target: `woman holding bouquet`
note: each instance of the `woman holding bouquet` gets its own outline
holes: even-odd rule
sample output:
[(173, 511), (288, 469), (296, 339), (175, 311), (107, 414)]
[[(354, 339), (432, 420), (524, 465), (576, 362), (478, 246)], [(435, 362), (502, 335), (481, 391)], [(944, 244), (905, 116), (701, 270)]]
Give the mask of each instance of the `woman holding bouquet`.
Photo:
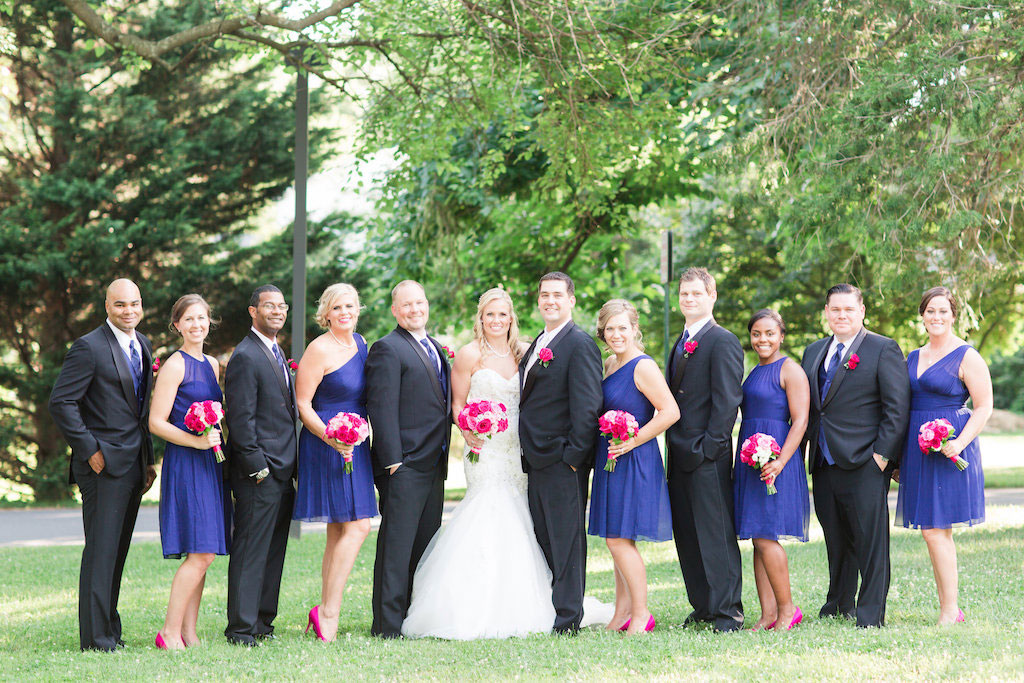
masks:
[[(905, 527), (920, 528), (931, 558), (940, 604), (939, 625), (964, 621), (964, 616), (958, 605), (958, 577), (957, 558), (951, 527), (984, 522), (984, 480), (977, 437), (992, 413), (993, 401), (991, 379), (986, 363), (972, 347), (953, 333), (959, 305), (950, 291), (941, 285), (925, 292), (918, 308), (929, 340), (925, 345), (909, 354), (907, 365), (912, 394), (910, 423), (898, 472), (899, 489), (896, 520)], [(951, 423), (954, 431), (938, 452), (923, 453), (918, 438), (923, 423), (942, 418)], [(958, 456), (968, 465), (961, 471), (951, 459)], [(973, 414), (965, 405), (969, 396), (974, 406)]]
[(170, 327), (182, 338), (182, 346), (159, 367), (153, 393), (149, 423), (150, 431), (167, 442), (161, 469), (161, 489), (159, 515), (162, 550), (166, 559), (186, 558), (174, 575), (164, 626), (156, 636), (156, 645), (163, 649), (178, 649), (198, 643), (197, 628), (198, 613), (207, 570), (216, 555), (225, 555), (229, 552), (231, 510), (230, 495), (223, 478), (223, 469), (212, 449), (221, 443), (220, 431), (216, 428), (201, 436), (185, 428), (185, 416), (193, 403), (203, 401), (223, 401), (223, 395), (218, 383), (219, 366), (216, 359), (202, 352), (211, 324), (210, 307), (199, 294), (186, 294), (172, 306)]
[[(752, 539), (754, 574), (762, 614), (751, 630), (778, 629), (787, 631), (802, 620), (802, 614), (792, 600), (787, 554), (778, 539), (787, 538), (807, 542), (810, 506), (806, 475), (800, 447), (808, 422), (810, 399), (809, 383), (800, 365), (782, 354), (780, 348), (785, 335), (785, 324), (778, 312), (763, 308), (753, 315), (748, 324), (751, 345), (758, 357), (758, 365), (753, 368), (743, 384), (742, 415), (734, 473), (734, 499), (736, 532), (739, 539)], [(740, 451), (745, 440), (758, 432), (772, 437), (781, 448), (778, 456), (757, 469), (741, 462)], [(773, 484), (777, 493), (769, 495), (768, 484)]]
[[(336, 638), (343, 592), (357, 555), (370, 529), (370, 519), (378, 514), (374, 491), (368, 441), (354, 447), (325, 436), (328, 421), (340, 412), (354, 413), (366, 420), (364, 369), (367, 352), (366, 341), (355, 331), (361, 307), (357, 290), (349, 284), (337, 283), (328, 287), (319, 298), (316, 322), (326, 331), (306, 347), (297, 371), (295, 385), (297, 407), (304, 427), (299, 437), (298, 482), (293, 518), (297, 520), (327, 522), (327, 535), (322, 564), (321, 602), (310, 610), (308, 620), (319, 640), (332, 641)], [(345, 454), (352, 455), (352, 472), (345, 474)]]
[[(668, 492), (662, 455), (655, 439), (679, 419), (679, 408), (656, 362), (644, 353), (637, 311), (629, 301), (617, 299), (606, 303), (598, 312), (597, 335), (614, 354), (605, 361), (605, 377), (602, 383), (604, 402), (602, 411), (624, 411), (636, 418), (639, 429), (635, 436), (617, 444), (604, 437), (598, 439), (593, 480), (588, 533), (605, 538), (614, 563), (616, 592), (615, 612), (606, 629), (624, 631), (630, 635), (643, 633), (654, 629), (655, 620), (648, 608), (645, 564), (636, 546), (636, 540), (660, 542), (670, 540), (672, 526)], [(614, 457), (614, 471), (606, 471), (604, 464)]]

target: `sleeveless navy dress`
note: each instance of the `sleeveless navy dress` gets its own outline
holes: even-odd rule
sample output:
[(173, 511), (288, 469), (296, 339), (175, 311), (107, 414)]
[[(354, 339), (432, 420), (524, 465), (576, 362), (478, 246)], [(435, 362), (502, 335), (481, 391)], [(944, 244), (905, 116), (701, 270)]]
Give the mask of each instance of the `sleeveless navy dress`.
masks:
[[(229, 552), (232, 509), (229, 488), (224, 481), (222, 464), (217, 462), (213, 449), (199, 450), (167, 442), (161, 467), (161, 483), (159, 517), (162, 552), (166, 559), (178, 559), (189, 553), (213, 553), (223, 556)], [(186, 366), (168, 420), (173, 425), (191, 434), (184, 424), (185, 414), (194, 402), (210, 400), (223, 402), (223, 395), (212, 367), (206, 359), (199, 360), (179, 350)]]
[[(344, 472), (344, 459), (339, 453), (303, 426), (299, 437), (298, 482), (293, 518), (297, 520), (336, 523), (378, 516), (369, 450), (369, 439), (355, 447), (352, 460), (353, 470), (349, 475)], [(358, 352), (343, 365), (323, 377), (312, 399), (312, 407), (325, 424), (340, 412), (354, 413), (366, 419), (366, 408), (364, 366), (367, 355), (367, 344), (361, 335), (354, 334)]]
[[(608, 538), (622, 538), (658, 542), (671, 540), (672, 536), (671, 514), (663, 459), (657, 440), (653, 439), (618, 458), (614, 472), (604, 471), (610, 440), (600, 435), (597, 441), (589, 516), (588, 534)], [(627, 363), (603, 380), (602, 386), (604, 401), (602, 413), (611, 410), (621, 410), (633, 414), (641, 428), (654, 416), (655, 408), (634, 384), (634, 373), (637, 362), (650, 356), (642, 355)]]
[(960, 435), (972, 412), (965, 406), (970, 393), (958, 375), (961, 362), (970, 345), (964, 344), (928, 368), (918, 377), (918, 350), (911, 351), (907, 361), (911, 392), (911, 411), (904, 451), (900, 465), (900, 479), (896, 515), (896, 523), (908, 528), (927, 529), (979, 524), (985, 520), (984, 481), (979, 443), (976, 438), (959, 455), (968, 462), (968, 467), (961, 472), (953, 462), (940, 453), (922, 454), (918, 442), (919, 427), (925, 422), (940, 418), (948, 419)]
[(776, 494), (768, 496), (766, 484), (760, 480), (760, 471), (740, 461), (739, 452), (748, 437), (758, 432), (770, 435), (782, 446), (789, 432), (791, 420), (787, 395), (781, 384), (781, 370), (786, 357), (767, 365), (757, 365), (751, 370), (743, 384), (742, 418), (734, 468), (734, 494), (736, 537), (743, 539), (757, 538), (775, 540), (786, 538), (806, 542), (808, 538), (810, 503), (804, 463), (800, 451), (795, 452), (775, 481)]

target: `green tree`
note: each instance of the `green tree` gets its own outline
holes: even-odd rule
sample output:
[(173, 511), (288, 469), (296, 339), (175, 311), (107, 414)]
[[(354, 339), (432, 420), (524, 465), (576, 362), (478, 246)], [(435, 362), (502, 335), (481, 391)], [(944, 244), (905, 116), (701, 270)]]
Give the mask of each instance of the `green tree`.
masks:
[[(268, 63), (242, 64), (230, 50), (197, 49), (186, 66), (172, 74), (156, 69), (128, 70), (114, 54), (93, 49), (93, 38), (58, 1), (18, 2), (4, 22), (14, 37), (14, 48), (0, 53), (0, 59), (10, 65), (15, 86), (7, 91), (3, 103), (8, 112), (0, 142), (0, 321), (0, 412), (0, 476), (30, 487), (39, 500), (67, 497), (67, 452), (46, 411), (47, 395), (71, 340), (103, 321), (102, 290), (117, 275), (139, 281), (149, 317), (141, 326), (159, 344), (169, 341), (165, 317), (171, 303), (188, 289), (205, 293), (216, 307), (235, 308), (236, 289), (248, 290), (252, 283), (233, 286), (232, 271), (241, 249), (237, 238), (250, 227), (252, 215), (291, 184), (294, 121), (288, 89), (274, 87), (274, 72)], [(149, 36), (204, 18), (206, 2), (188, 2), (129, 17)], [(314, 167), (322, 156), (314, 152)]]

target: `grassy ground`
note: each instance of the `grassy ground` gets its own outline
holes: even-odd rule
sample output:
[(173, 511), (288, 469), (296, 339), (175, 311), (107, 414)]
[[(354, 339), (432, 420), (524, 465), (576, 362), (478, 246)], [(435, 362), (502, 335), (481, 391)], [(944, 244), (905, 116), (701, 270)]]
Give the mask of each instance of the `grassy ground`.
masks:
[[(745, 633), (722, 635), (678, 626), (689, 611), (672, 543), (646, 544), (641, 549), (649, 564), (652, 608), (659, 627), (647, 637), (630, 639), (596, 630), (568, 639), (542, 635), (524, 639), (459, 643), (428, 640), (383, 642), (368, 637), (374, 535), (370, 537), (358, 559), (342, 611), (340, 640), (327, 647), (302, 634), (306, 613), (317, 598), (324, 535), (308, 535), (289, 546), (276, 641), (258, 650), (229, 647), (223, 639), (227, 560), (219, 557), (209, 572), (200, 624), (201, 646), (177, 654), (155, 650), (152, 637), (161, 625), (169, 583), (178, 562), (162, 560), (157, 543), (138, 544), (129, 555), (121, 602), (127, 648), (113, 655), (77, 652), (76, 587), (80, 547), (0, 549), (0, 678), (57, 680), (100, 679), (309, 679), (317, 677), (372, 679), (486, 679), (515, 677), (598, 680), (624, 676), (683, 679), (823, 678), (924, 679), (943, 678), (1024, 679), (1020, 642), (1024, 633), (1024, 604), (1020, 590), (1024, 549), (1024, 508), (991, 508), (986, 525), (956, 532), (962, 575), (961, 600), (968, 622), (949, 629), (933, 626), (937, 610), (932, 571), (919, 533), (894, 530), (892, 545), (893, 578), (886, 629), (859, 630), (848, 622), (814, 618), (828, 582), (819, 528), (813, 526), (811, 543), (788, 545), (795, 597), (810, 617), (792, 633)], [(607, 602), (613, 599), (612, 567), (602, 542), (591, 539), (587, 593)], [(744, 543), (744, 599), (750, 624), (758, 615), (749, 543)]]

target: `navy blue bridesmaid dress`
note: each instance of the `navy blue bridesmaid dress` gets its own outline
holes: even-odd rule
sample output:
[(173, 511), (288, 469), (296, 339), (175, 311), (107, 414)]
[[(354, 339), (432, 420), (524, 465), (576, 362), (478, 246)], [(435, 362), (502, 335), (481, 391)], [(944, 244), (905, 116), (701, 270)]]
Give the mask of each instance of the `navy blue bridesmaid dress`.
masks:
[[(671, 514), (663, 459), (657, 440), (652, 439), (618, 458), (614, 472), (604, 470), (610, 443), (607, 437), (599, 436), (595, 456), (588, 533), (595, 536), (660, 542), (672, 539)], [(648, 355), (641, 355), (625, 364), (602, 381), (604, 401), (602, 411), (621, 410), (633, 414), (641, 428), (654, 416), (655, 408), (635, 385), (634, 374), (636, 364)]]
[[(343, 456), (303, 426), (299, 439), (298, 484), (293, 515), (296, 520), (336, 523), (375, 517), (378, 513), (374, 489), (368, 439), (355, 447), (352, 460), (353, 472), (345, 474)], [(366, 419), (366, 408), (364, 366), (367, 354), (366, 342), (361, 335), (354, 334), (358, 352), (343, 365), (323, 377), (312, 399), (312, 407), (325, 424), (340, 412), (354, 413)]]
[(942, 358), (918, 376), (919, 350), (912, 351), (907, 360), (911, 392), (911, 413), (900, 468), (896, 523), (908, 528), (927, 529), (979, 524), (985, 520), (984, 479), (978, 439), (973, 440), (959, 455), (968, 462), (968, 467), (961, 472), (953, 462), (940, 453), (922, 453), (918, 443), (918, 434), (922, 423), (940, 418), (948, 419), (960, 435), (972, 412), (965, 406), (970, 394), (958, 374), (961, 362), (970, 345), (964, 344)]
[[(166, 559), (178, 559), (190, 553), (211, 553), (223, 556), (229, 552), (232, 508), (229, 489), (224, 480), (222, 464), (217, 462), (213, 449), (200, 450), (167, 442), (161, 469), (161, 483), (159, 517), (162, 551)], [(223, 395), (212, 367), (205, 357), (201, 360), (179, 350), (184, 362), (184, 373), (167, 422), (191, 434), (184, 424), (184, 418), (193, 402), (209, 400), (223, 402)]]
[(734, 468), (734, 497), (736, 534), (739, 539), (757, 538), (770, 540), (791, 539), (807, 542), (810, 513), (810, 503), (804, 463), (799, 451), (793, 454), (775, 481), (776, 494), (768, 496), (766, 484), (760, 479), (760, 470), (740, 462), (739, 453), (744, 441), (756, 432), (771, 435), (782, 447), (789, 432), (791, 420), (787, 395), (781, 384), (781, 370), (787, 358), (784, 357), (770, 364), (754, 366), (743, 383), (742, 419)]

